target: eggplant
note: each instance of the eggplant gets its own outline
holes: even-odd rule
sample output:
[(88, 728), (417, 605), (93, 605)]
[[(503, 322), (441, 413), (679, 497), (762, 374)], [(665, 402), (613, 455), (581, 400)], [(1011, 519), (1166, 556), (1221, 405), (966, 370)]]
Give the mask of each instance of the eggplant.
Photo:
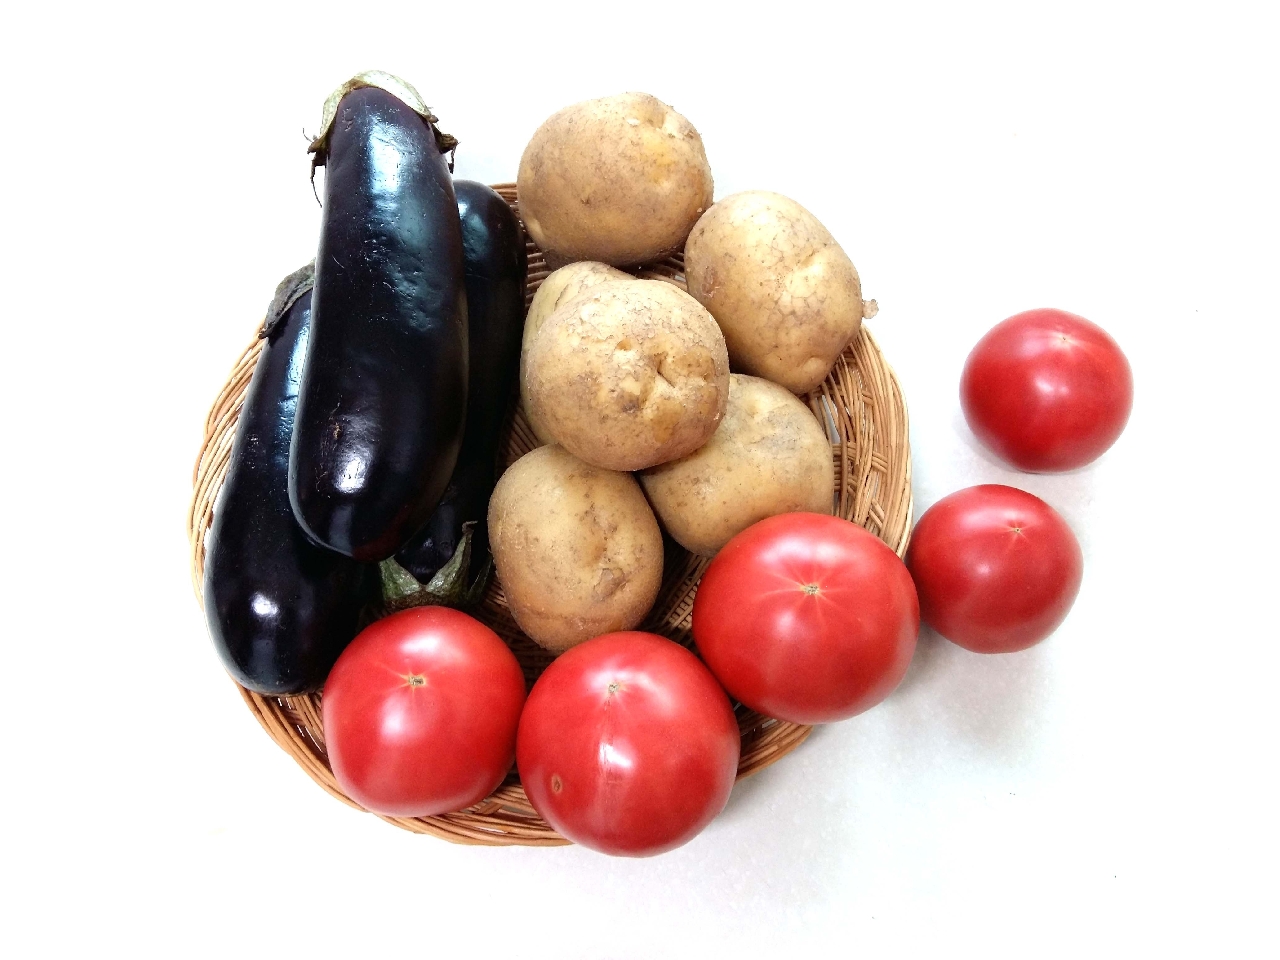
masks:
[(326, 166), (325, 199), (317, 258), (310, 343), (300, 392), (290, 459), (289, 494), (298, 522), (319, 543), (359, 561), (380, 561), (401, 549), (431, 516), (455, 467), (462, 439), (467, 391), (467, 323), (461, 232), (450, 171), (443, 155), (457, 142), (438, 133), (433, 117), (412, 88), (383, 74), (366, 74), (344, 84), (327, 102), (323, 130), (311, 148), (316, 166)]
[[(428, 583), (456, 553), (467, 530), (471, 532), (467, 565), (459, 564), (460, 586), (472, 586), (480, 577), (488, 558), (486, 512), (496, 479), (501, 433), (516, 386), (524, 322), (527, 254), (521, 225), (508, 204), (490, 187), (471, 181), (454, 181), (463, 245), (469, 336), (469, 383), (463, 444), (453, 473), (437, 508), (426, 525), (394, 559), (421, 583)], [(443, 586), (448, 594), (453, 585)]]
[(278, 289), (262, 333), (266, 343), (255, 368), (242, 409), (226, 475), (207, 538), (203, 590), (206, 614), (213, 642), (227, 670), (243, 686), (267, 696), (299, 693), (321, 687), (334, 662), (359, 629), (363, 609), (377, 600), (377, 568), (357, 562), (312, 543), (295, 520), (288, 496), (289, 454), (302, 369), (311, 327), (311, 265), (285, 279)]

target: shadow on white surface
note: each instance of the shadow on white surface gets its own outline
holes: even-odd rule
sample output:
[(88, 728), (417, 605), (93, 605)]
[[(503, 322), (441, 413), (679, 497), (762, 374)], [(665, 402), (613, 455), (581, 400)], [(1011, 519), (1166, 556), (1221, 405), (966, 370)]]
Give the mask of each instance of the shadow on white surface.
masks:
[(1039, 645), (1016, 654), (975, 654), (951, 643), (926, 624), (922, 626), (916, 652), (907, 675), (889, 702), (909, 721), (896, 736), (916, 739), (922, 744), (942, 740), (961, 748), (957, 754), (977, 753), (989, 761), (1014, 766), (1024, 762), (1035, 749), (1034, 734), (1045, 720), (1048, 677), (1045, 650)]
[(997, 469), (1003, 473), (1010, 471), (1010, 466), (998, 457), (979, 441), (969, 426), (961, 408), (957, 402), (953, 411), (952, 422), (952, 430), (972, 456), (986, 465)]

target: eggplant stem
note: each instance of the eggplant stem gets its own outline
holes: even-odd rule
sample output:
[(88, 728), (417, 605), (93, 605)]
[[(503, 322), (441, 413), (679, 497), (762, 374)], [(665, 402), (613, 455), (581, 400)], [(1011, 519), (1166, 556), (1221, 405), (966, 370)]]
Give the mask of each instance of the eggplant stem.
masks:
[(386, 72), (373, 70), (359, 73), (341, 85), (329, 97), (324, 104), (320, 134), (309, 143), (308, 151), (312, 156), (312, 174), (313, 192), (315, 169), (320, 166), (324, 166), (327, 160), (328, 142), (341, 100), (352, 91), (365, 87), (372, 87), (383, 90), (398, 98), (430, 126), (440, 154), (450, 153), (449, 170), (453, 170), (452, 154), (456, 151), (459, 141), (454, 137), (441, 131), (436, 125), (439, 121), (414, 87), (402, 79)]
[(382, 561), (379, 567), (381, 577), (384, 615), (415, 606), (436, 605), (465, 609), (474, 606), (481, 599), (492, 572), (492, 559), (488, 558), (484, 567), (473, 583), (467, 584), (475, 521), (469, 521), (463, 525), (461, 537), (453, 555), (445, 565), (438, 570), (428, 583), (423, 584), (393, 558)]
[(268, 339), (273, 336), (291, 307), (303, 296), (310, 292), (314, 286), (315, 264), (314, 260), (284, 278), (277, 287), (258, 335), (260, 339)]

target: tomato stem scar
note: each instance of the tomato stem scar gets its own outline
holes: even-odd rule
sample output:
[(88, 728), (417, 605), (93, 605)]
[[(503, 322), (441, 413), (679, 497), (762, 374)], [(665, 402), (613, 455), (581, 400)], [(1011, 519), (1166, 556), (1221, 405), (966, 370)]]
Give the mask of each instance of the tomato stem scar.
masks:
[(415, 674), (411, 674), (404, 677), (410, 687), (421, 687), (426, 685), (426, 680), (423, 675)]
[(805, 594), (811, 596), (817, 595), (820, 591), (820, 587), (817, 583), (802, 584), (802, 589)]

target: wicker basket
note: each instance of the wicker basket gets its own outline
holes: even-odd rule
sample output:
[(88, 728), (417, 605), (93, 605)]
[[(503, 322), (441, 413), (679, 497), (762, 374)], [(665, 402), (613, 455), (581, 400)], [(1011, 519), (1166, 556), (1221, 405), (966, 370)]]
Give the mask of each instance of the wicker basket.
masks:
[[(870, 530), (902, 556), (907, 546), (912, 515), (907, 415), (899, 384), (866, 327), (845, 351), (824, 383), (806, 399), (833, 439), (838, 513)], [(263, 342), (256, 337), (236, 364), (208, 416), (194, 476), (194, 490), (188, 518), (191, 570), (197, 598), (202, 596), (204, 540), (229, 461), (238, 414)], [(548, 846), (568, 843), (535, 813), (514, 771), (497, 791), (483, 802), (460, 812), (424, 818), (382, 818), (405, 829), (470, 844)], [(359, 807), (341, 792), (328, 765), (321, 722), (320, 695), (265, 697), (240, 688), (244, 700), (269, 735), (323, 788), (341, 801)], [(689, 646), (692, 605), (698, 582), (709, 561), (694, 557), (668, 541), (663, 581), (655, 607), (642, 627)], [(770, 719), (736, 705), (742, 740), (739, 779), (770, 765), (800, 745), (812, 728)], [(552, 656), (523, 635), (510, 615), (499, 583), (492, 582), (476, 615), (510, 644), (531, 684), (550, 661)], [(537, 445), (527, 424), (517, 409), (504, 448), (506, 465)], [(684, 286), (682, 257), (677, 255), (640, 269), (639, 275)], [(549, 272), (544, 254), (530, 241), (526, 303)], [(514, 183), (494, 187), (518, 211)]]

